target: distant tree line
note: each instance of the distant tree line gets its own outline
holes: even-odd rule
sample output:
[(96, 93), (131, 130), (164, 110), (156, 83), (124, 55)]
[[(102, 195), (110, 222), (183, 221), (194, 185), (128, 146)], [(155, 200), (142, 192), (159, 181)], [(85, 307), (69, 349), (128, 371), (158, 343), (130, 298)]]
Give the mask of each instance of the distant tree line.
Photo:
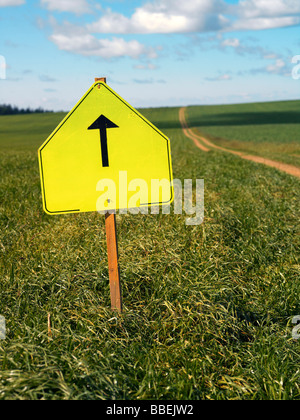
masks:
[(24, 114), (41, 113), (50, 112), (54, 112), (52, 111), (47, 111), (43, 109), (40, 107), (36, 109), (26, 108), (19, 108), (16, 106), (9, 105), (5, 104), (0, 105), (0, 115), (9, 115)]

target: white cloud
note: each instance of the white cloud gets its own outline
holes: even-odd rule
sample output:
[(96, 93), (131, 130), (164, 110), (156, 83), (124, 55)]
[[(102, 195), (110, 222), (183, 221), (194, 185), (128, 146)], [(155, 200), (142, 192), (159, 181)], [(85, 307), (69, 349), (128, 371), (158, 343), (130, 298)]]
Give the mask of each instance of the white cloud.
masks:
[(242, 0), (238, 6), (240, 16), (247, 18), (262, 17), (270, 17), (287, 16), (296, 14), (300, 14), (300, 4), (299, 0)]
[(287, 73), (286, 66), (286, 62), (282, 59), (277, 59), (274, 64), (270, 65), (266, 67), (266, 71), (269, 73), (278, 74), (285, 74)]
[(25, 0), (0, 0), (0, 7), (1, 7), (18, 6), (24, 4), (25, 2)]
[(225, 11), (225, 3), (221, 0), (195, 0), (192, 2), (184, 2), (177, 0), (161, 0), (150, 3), (150, 2), (136, 9), (132, 16), (128, 18), (118, 13), (114, 13), (109, 10), (96, 22), (88, 25), (88, 29), (92, 32), (105, 33), (138, 33), (142, 34), (151, 33), (184, 33), (201, 31), (216, 30), (222, 29), (228, 20), (222, 15), (222, 11)]
[(41, 0), (41, 4), (45, 6), (48, 10), (52, 11), (69, 12), (80, 15), (80, 14), (91, 13), (91, 9), (87, 1), (85, 0)]
[[(232, 49), (236, 54), (241, 55), (251, 55), (261, 59), (272, 59), (279, 58), (277, 54), (273, 51), (265, 48), (261, 45), (257, 45), (257, 41), (254, 37), (254, 42), (250, 38), (246, 39), (242, 42), (237, 38), (225, 38), (223, 33), (218, 33), (214, 35), (205, 36), (201, 35), (193, 37), (195, 44), (199, 50), (204, 51), (209, 51), (213, 49), (221, 51), (227, 53), (228, 49)], [(184, 50), (188, 49), (188, 44), (181, 46)]]
[(6, 60), (4, 56), (0, 55), (0, 79), (6, 79), (6, 73), (7, 65)]
[(235, 6), (231, 6), (232, 13), (236, 18), (229, 30), (263, 30), (298, 25), (300, 22), (300, 0), (242, 0)]
[(278, 28), (298, 25), (300, 22), (300, 17), (296, 16), (292, 16), (290, 17), (272, 17), (274, 18), (266, 17), (262, 17), (247, 19), (241, 19), (236, 21), (229, 29), (230, 31), (249, 30), (262, 30)]
[(87, 26), (91, 32), (100, 33), (109, 33), (120, 34), (137, 33), (141, 34), (152, 33), (163, 33), (186, 32), (189, 25), (188, 19), (184, 16), (153, 12), (141, 9), (137, 9), (137, 10), (130, 19), (120, 14), (109, 11), (97, 21)]
[(157, 53), (154, 48), (145, 46), (136, 40), (131, 40), (127, 41), (120, 37), (105, 38), (99, 39), (95, 36), (89, 33), (85, 27), (75, 25), (65, 21), (62, 25), (59, 25), (54, 17), (50, 17), (49, 22), (53, 32), (49, 39), (61, 50), (67, 51), (85, 56), (97, 56), (106, 59), (121, 57), (129, 57), (135, 59), (144, 56), (150, 59), (153, 59), (157, 57)]
[[(260, 74), (264, 74), (281, 76), (290, 77), (291, 75), (291, 71), (290, 60), (285, 58), (279, 57), (275, 58), (274, 56), (273, 58), (275, 60), (273, 64), (270, 64), (266, 66), (251, 69), (242, 73), (241, 74), (241, 75), (248, 74), (255, 75)], [(271, 56), (267, 58), (271, 60)]]
[[(196, 0), (183, 2), (182, 0), (152, 0), (135, 9), (131, 16), (126, 16), (108, 9), (104, 11), (103, 7), (100, 8), (102, 15), (98, 20), (81, 26), (76, 26), (66, 21), (58, 27), (52, 16), (50, 22), (54, 30), (50, 38), (60, 49), (87, 56), (99, 56), (105, 58), (109, 58), (126, 56), (136, 58), (143, 56), (150, 58), (156, 58), (158, 48), (147, 47), (136, 40), (126, 40), (118, 35), (134, 34), (179, 33), (193, 33), (216, 32), (222, 38), (221, 33), (242, 30), (258, 30), (297, 25), (300, 21), (300, 0), (241, 0), (236, 4), (229, 4), (222, 0)], [(88, 0), (40, 0), (49, 10), (66, 11), (71, 11), (78, 14), (90, 11)], [(233, 48), (238, 54), (253, 53), (254, 47), (242, 46), (238, 38), (228, 38), (219, 43), (219, 48)], [(99, 39), (95, 34), (112, 34), (112, 39)], [(255, 46), (255, 50), (261, 55), (269, 54), (263, 48)]]
[(222, 0), (197, 0), (184, 2), (180, 0), (155, 0), (137, 8), (130, 17), (107, 10), (99, 20), (87, 25), (88, 31), (96, 33), (127, 34), (132, 33), (147, 34), (152, 33), (187, 33), (212, 31), (259, 30), (296, 25), (300, 23), (300, 0), (242, 0), (236, 4), (229, 4)]
[(56, 33), (49, 38), (57, 45), (60, 50), (76, 53), (85, 56), (98, 56), (107, 59), (127, 56), (133, 58), (137, 58), (143, 55), (145, 55), (150, 58), (155, 58), (156, 56), (154, 49), (145, 47), (144, 45), (135, 40), (126, 41), (122, 38), (113, 37), (112, 39), (98, 39), (90, 34), (73, 35), (71, 36), (61, 33)]
[(229, 46), (235, 48), (239, 47), (240, 46), (240, 42), (237, 38), (233, 38), (231, 39), (226, 39), (222, 41), (221, 45), (224, 46)]

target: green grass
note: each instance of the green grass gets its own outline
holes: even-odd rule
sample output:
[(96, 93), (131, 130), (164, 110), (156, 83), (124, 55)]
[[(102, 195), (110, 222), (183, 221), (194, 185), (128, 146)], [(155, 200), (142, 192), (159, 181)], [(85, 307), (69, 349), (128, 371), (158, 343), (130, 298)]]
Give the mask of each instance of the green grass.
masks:
[[(202, 153), (181, 132), (177, 108), (141, 110), (143, 114), (160, 127), (171, 139), (174, 178), (205, 180), (205, 222), (199, 226), (185, 226), (186, 215), (117, 215), (121, 274), (123, 290), (124, 314), (117, 316), (109, 310), (110, 304), (104, 218), (96, 213), (50, 217), (43, 213), (37, 159), (37, 149), (61, 119), (61, 115), (0, 117), (0, 314), (7, 319), (7, 339), (0, 341), (0, 399), (191, 399), (226, 400), (230, 399), (289, 400), (300, 399), (299, 342), (292, 339), (292, 318), (300, 313), (299, 260), (299, 180), (276, 170), (216, 151)], [(52, 325), (52, 338), (48, 338), (47, 321), (49, 313)]]
[(300, 166), (300, 101), (286, 101), (282, 102), (275, 102), (221, 106), (203, 106), (189, 107), (187, 114), (188, 123), (191, 127), (195, 127), (202, 133), (206, 135), (218, 145), (225, 147), (250, 153), (273, 159), (298, 166)]
[(47, 113), (43, 114), (16, 115), (8, 116), (1, 116), (0, 121), (1, 121), (0, 128), (0, 150), (3, 152), (11, 152), (15, 153), (19, 151), (27, 151), (32, 152), (41, 145), (41, 140), (44, 141), (61, 121), (65, 115), (64, 113)]

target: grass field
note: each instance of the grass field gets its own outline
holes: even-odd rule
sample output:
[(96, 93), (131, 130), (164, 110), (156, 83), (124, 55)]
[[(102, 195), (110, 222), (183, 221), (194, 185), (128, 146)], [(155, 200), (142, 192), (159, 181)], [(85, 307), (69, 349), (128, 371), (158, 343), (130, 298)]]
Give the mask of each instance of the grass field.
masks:
[[(292, 339), (292, 318), (300, 313), (299, 250), (299, 179), (276, 170), (220, 151), (201, 152), (183, 133), (178, 118), (179, 108), (141, 110), (143, 114), (159, 127), (171, 140), (174, 179), (205, 179), (205, 222), (199, 226), (185, 226), (186, 215), (117, 215), (124, 312), (118, 316), (109, 310), (110, 302), (104, 221), (104, 217), (94, 213), (51, 217), (43, 214), (37, 157), (37, 149), (61, 120), (63, 114), (56, 114), (0, 117), (0, 314), (6, 318), (7, 335), (5, 340), (0, 340), (0, 399), (108, 399), (148, 400), (187, 399), (300, 400), (300, 342)], [(190, 125), (226, 144), (234, 140), (258, 154), (269, 153), (266, 144), (274, 146), (274, 156), (284, 143), (283, 160), (299, 152), (299, 115), (296, 102), (281, 103), (282, 121), (274, 113), (274, 122), (268, 118), (277, 109), (276, 104), (236, 107), (189, 107), (187, 113)], [(51, 320), (51, 338), (48, 333), (48, 316)], [(268, 106), (270, 115), (259, 117)]]
[(276, 102), (232, 105), (226, 106), (208, 106), (190, 107), (187, 114), (188, 118), (188, 124), (193, 127), (209, 138), (217, 145), (277, 160), (286, 163), (300, 166), (300, 132), (299, 128), (300, 120), (300, 101), (287, 101), (285, 102)]

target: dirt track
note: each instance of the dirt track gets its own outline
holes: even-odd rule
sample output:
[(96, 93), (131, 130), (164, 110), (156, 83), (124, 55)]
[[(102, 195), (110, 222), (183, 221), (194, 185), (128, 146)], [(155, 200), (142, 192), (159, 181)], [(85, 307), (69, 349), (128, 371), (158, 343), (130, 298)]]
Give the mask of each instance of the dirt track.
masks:
[(187, 126), (187, 123), (185, 117), (185, 108), (181, 108), (179, 112), (179, 116), (180, 122), (182, 126), (184, 134), (189, 138), (192, 139), (196, 146), (203, 151), (207, 152), (211, 149), (209, 149), (200, 143), (199, 142), (197, 138), (198, 136), (193, 133), (191, 129)]
[[(211, 148), (221, 150), (233, 154), (237, 155), (242, 158), (251, 161), (258, 163), (261, 163), (268, 166), (273, 167), (296, 177), (300, 178), (300, 168), (295, 166), (264, 158), (259, 156), (249, 155), (241, 152), (215, 145), (210, 141), (202, 136), (196, 134), (188, 127), (185, 116), (185, 112), (186, 108), (184, 107), (179, 110), (179, 119), (183, 129), (184, 134), (188, 137), (193, 140), (194, 144), (203, 151), (208, 152)], [(203, 142), (205, 145), (204, 147)]]

